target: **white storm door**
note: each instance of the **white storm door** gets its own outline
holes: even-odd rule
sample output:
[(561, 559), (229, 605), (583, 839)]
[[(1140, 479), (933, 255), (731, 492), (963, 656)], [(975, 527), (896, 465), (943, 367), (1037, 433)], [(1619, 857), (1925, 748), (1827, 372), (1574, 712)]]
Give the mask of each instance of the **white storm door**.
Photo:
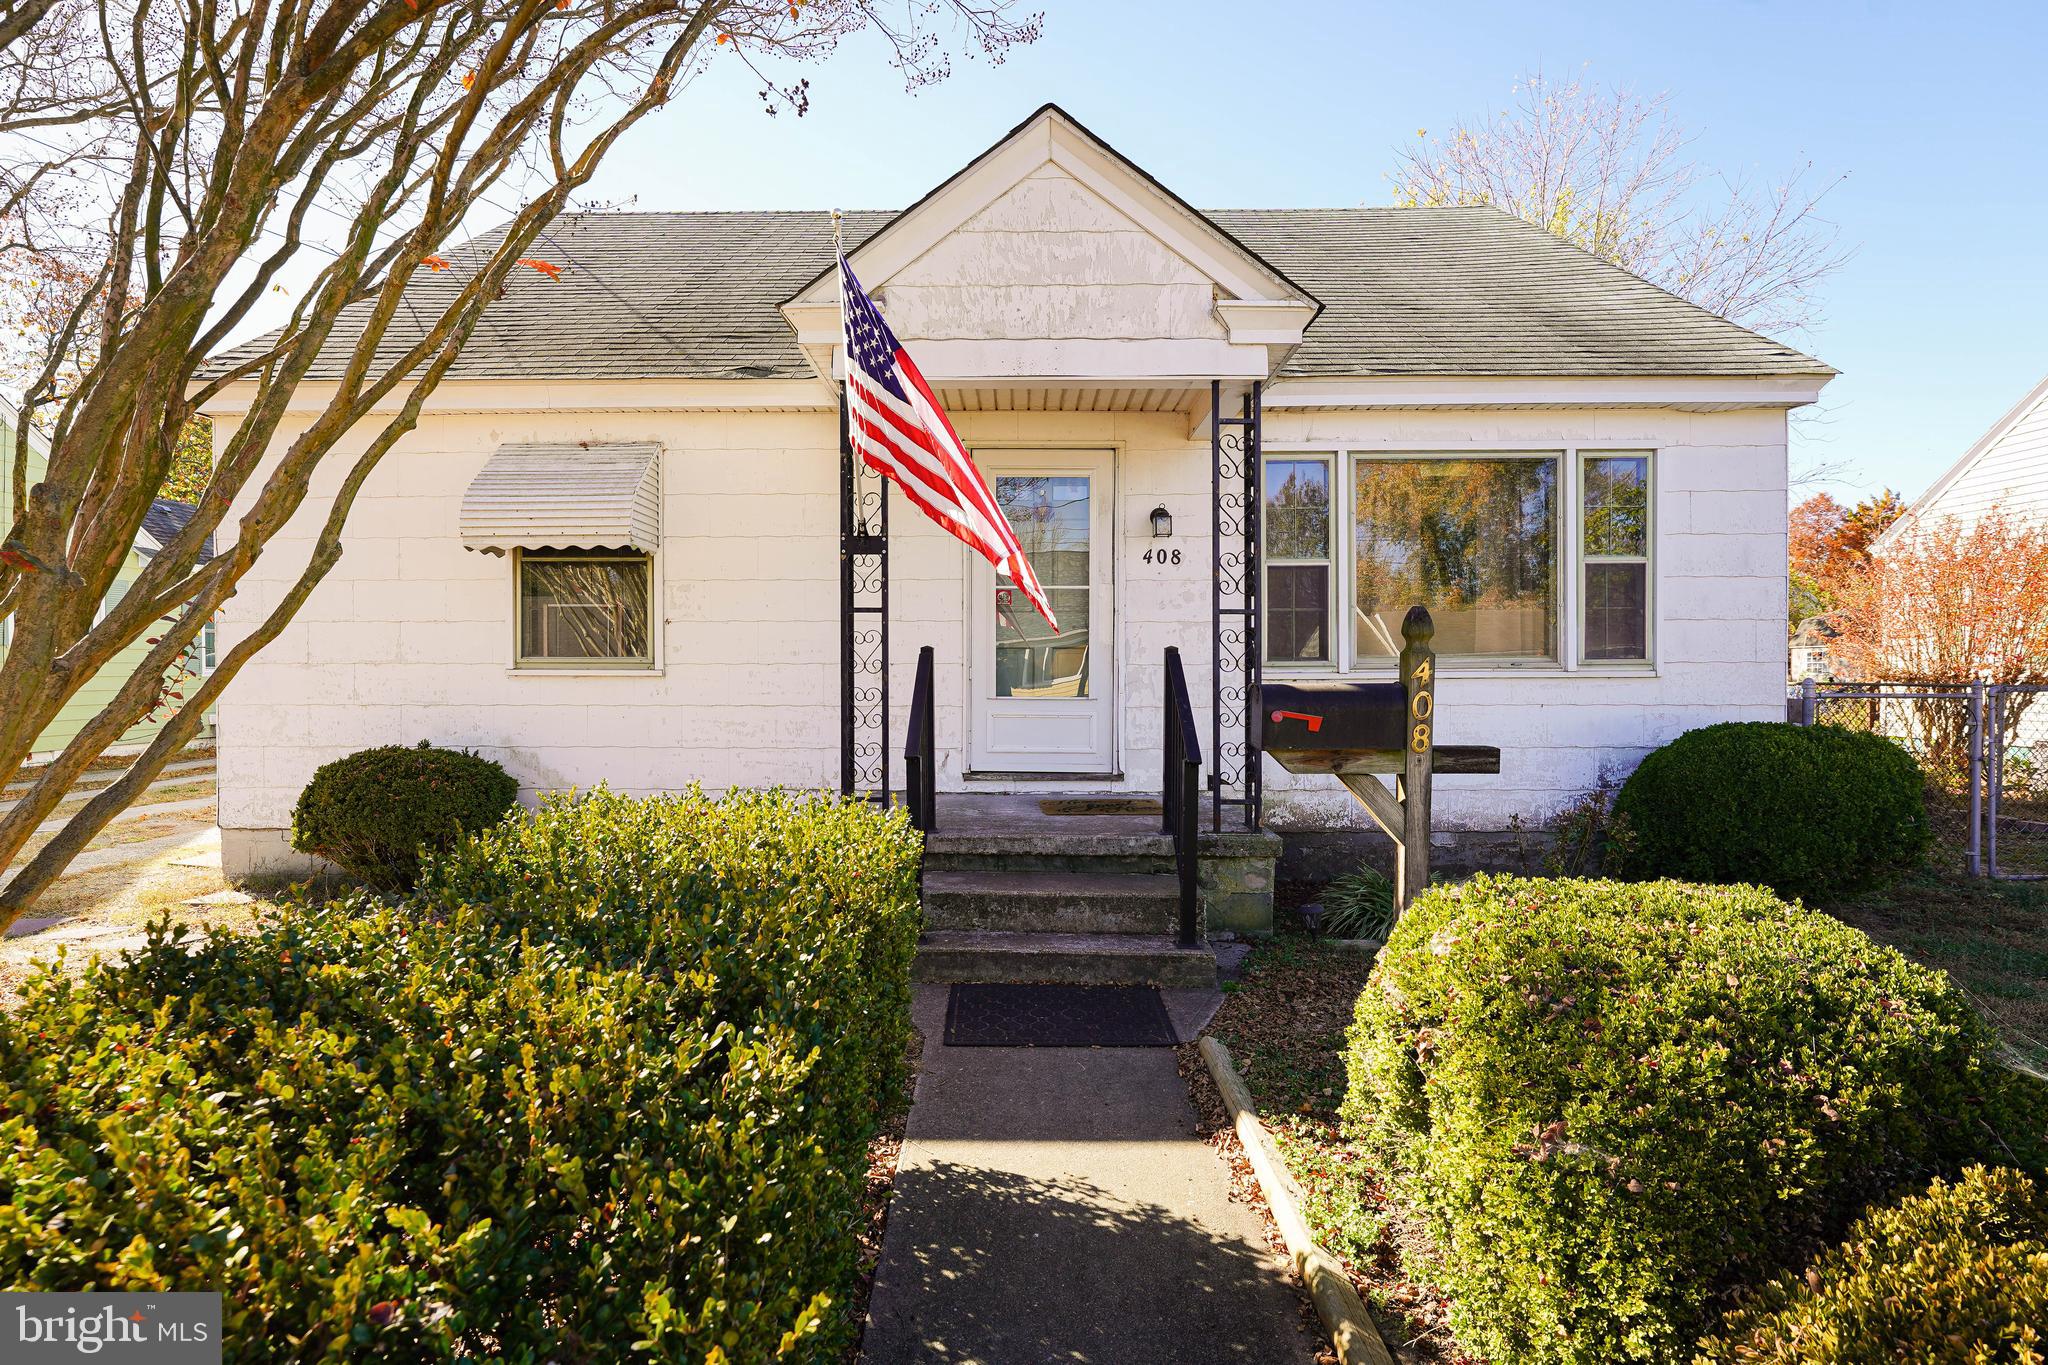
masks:
[(1114, 513), (1113, 456), (1109, 451), (1003, 452), (976, 456), (1049, 598), (1061, 629), (1056, 635), (1022, 591), (978, 556), (972, 556), (970, 612), (970, 768), (977, 772), (1106, 774), (1113, 770)]

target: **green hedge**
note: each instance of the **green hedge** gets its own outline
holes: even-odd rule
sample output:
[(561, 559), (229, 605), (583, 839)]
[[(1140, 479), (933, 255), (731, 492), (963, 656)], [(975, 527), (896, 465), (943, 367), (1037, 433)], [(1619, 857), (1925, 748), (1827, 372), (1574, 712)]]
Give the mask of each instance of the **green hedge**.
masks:
[(1828, 726), (1801, 727), (1772, 721), (1718, 724), (1687, 732), (1648, 756), (1627, 780), (1615, 803), (1614, 816), (1628, 828), (1630, 840), (1615, 850), (1615, 870), (1624, 876), (1767, 885), (1787, 896), (1810, 898), (1874, 887), (1921, 863), (1931, 842), (1921, 770), (1904, 748), (1880, 736)]
[(2048, 1356), (2048, 1194), (2019, 1170), (1972, 1167), (1952, 1184), (1938, 1181), (1924, 1194), (1869, 1214), (1852, 1229), (1844, 1245), (1823, 1255), (1805, 1274), (1776, 1281), (1727, 1316), (1721, 1335), (1702, 1343), (1700, 1365), (1859, 1365), (1863, 1362), (1901, 1360), (1926, 1365), (2036, 1365)]
[(361, 751), (320, 766), (298, 799), (293, 814), (292, 847), (331, 862), (367, 885), (388, 889), (411, 888), (418, 879), (420, 853), (447, 850), (463, 836), (495, 825), (517, 805), (518, 784), (499, 763), (468, 752), (437, 748), (424, 741), (416, 747), (384, 746)]
[(1992, 1059), (1993, 1039), (1949, 982), (1825, 915), (1787, 905), (1760, 888), (1483, 877), (1430, 891), (1401, 920), (1360, 999), (1349, 1043), (1346, 1127), (1377, 1149), (1441, 1245), (1459, 1341), (1501, 1365), (1514, 1363), (1681, 1360), (1721, 1294), (1800, 1262), (1875, 1197), (1990, 1150), (2041, 1158), (2048, 1125)]
[(367, 899), (292, 911), (252, 932), (194, 944), (159, 934), (131, 961), (33, 981), (20, 1012), (0, 1018), (0, 1287), (223, 1290), (230, 1359), (807, 1361), (832, 1358), (846, 1345), (866, 1142), (895, 1084), (908, 1031), (908, 971), (918, 929), (916, 838), (901, 819), (860, 806), (759, 795), (636, 802), (600, 792), (492, 831), (441, 859), (420, 899), (390, 908)]

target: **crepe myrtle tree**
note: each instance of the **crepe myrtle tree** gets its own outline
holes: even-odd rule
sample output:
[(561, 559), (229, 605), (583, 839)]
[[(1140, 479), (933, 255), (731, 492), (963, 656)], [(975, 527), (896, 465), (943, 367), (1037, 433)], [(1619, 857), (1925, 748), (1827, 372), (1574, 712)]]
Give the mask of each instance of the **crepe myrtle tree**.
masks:
[[(106, 703), (0, 818), (0, 926), (16, 918), (194, 734), (204, 711), (253, 656), (278, 635), (342, 554), (342, 529), (364, 480), (406, 432), (514, 271), (537, 271), (556, 287), (602, 287), (548, 259), (543, 232), (626, 132), (718, 60), (739, 60), (761, 79), (767, 111), (805, 112), (809, 82), (771, 80), (769, 62), (816, 60), (863, 31), (912, 86), (943, 77), (959, 48), (993, 59), (1038, 35), (1040, 20), (1000, 0), (56, 0), (0, 0), (0, 270), (39, 300), (40, 313), (7, 328), (6, 345), (35, 351), (22, 385), (23, 428), (7, 458), (15, 511), (0, 543), (0, 620), (13, 626), (0, 672), (0, 782), (12, 779), (59, 708), (138, 640), (148, 649)], [(341, 466), (306, 567), (206, 678), (166, 696), (191, 644), (303, 501), (325, 461)], [(254, 386), (245, 417), (220, 443), (189, 522), (116, 601), (108, 596), (147, 508), (166, 486), (191, 417), (230, 383)], [(181, 701), (133, 764), (24, 860), (23, 853), (77, 776), (141, 718)], [(289, 280), (289, 315), (278, 329), (211, 366), (229, 337), (276, 303)], [(475, 248), (451, 246), (466, 219), (487, 209), (509, 221)], [(199, 549), (237, 503), (244, 508), (220, 554), (200, 566)], [(48, 467), (30, 482), (27, 428), (32, 422), (48, 437)], [(288, 406), (312, 419), (266, 460)], [(341, 362), (338, 379), (303, 385), (321, 352)]]

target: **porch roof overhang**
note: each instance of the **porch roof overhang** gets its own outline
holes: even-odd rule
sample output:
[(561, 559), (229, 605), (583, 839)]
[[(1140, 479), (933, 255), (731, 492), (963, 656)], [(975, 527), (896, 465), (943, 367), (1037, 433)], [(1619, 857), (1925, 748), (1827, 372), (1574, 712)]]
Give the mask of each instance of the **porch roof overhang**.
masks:
[[(1181, 392), (1206, 389), (1211, 380), (1247, 381), (1267, 379), (1301, 341), (1303, 331), (1315, 315), (1314, 305), (1271, 300), (1248, 305), (1236, 300), (1218, 302), (1215, 309), (1221, 335), (1178, 338), (907, 338), (919, 367), (936, 389), (995, 389), (1086, 392), (1122, 389)], [(796, 332), (798, 342), (821, 375), (840, 382), (846, 376), (837, 300), (822, 304), (785, 304), (783, 310)]]

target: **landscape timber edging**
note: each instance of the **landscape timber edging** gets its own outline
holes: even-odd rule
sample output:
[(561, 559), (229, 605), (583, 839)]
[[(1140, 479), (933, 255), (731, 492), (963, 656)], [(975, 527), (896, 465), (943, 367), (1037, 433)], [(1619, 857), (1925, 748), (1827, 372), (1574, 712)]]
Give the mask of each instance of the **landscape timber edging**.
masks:
[(1226, 1046), (1207, 1035), (1199, 1041), (1200, 1053), (1231, 1117), (1239, 1139), (1295, 1265), (1343, 1365), (1392, 1365), (1392, 1356), (1354, 1286), (1340, 1264), (1315, 1241), (1296, 1204), (1291, 1181), (1273, 1143), (1256, 1114), (1250, 1094), (1236, 1069)]

